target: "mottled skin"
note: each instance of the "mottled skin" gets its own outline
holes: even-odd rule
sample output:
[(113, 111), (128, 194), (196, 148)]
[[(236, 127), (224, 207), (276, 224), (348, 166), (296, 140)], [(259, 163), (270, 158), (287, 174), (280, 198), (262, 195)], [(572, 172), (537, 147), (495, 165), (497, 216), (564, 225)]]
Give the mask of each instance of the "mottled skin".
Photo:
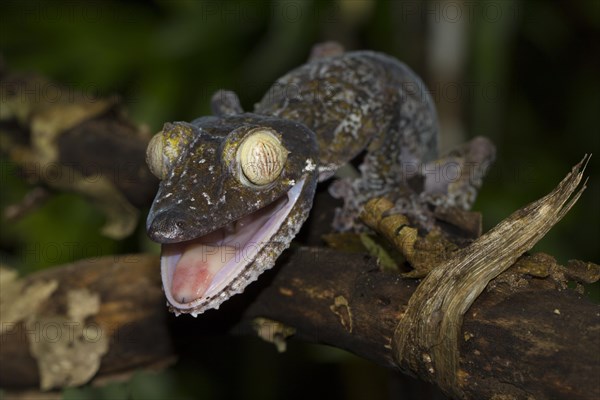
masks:
[[(184, 143), (185, 149), (173, 163), (168, 176), (162, 181), (148, 216), (148, 232), (151, 238), (160, 243), (176, 243), (196, 238), (238, 219), (271, 203), (291, 188), (295, 183), (304, 178), (305, 182), (302, 198), (310, 199), (306, 208), (310, 209), (310, 205), (315, 188), (315, 171), (305, 169), (307, 161), (317, 162), (317, 149), (314, 136), (305, 126), (291, 121), (248, 113), (221, 117), (211, 116), (199, 118), (190, 123), (180, 122), (165, 125), (163, 129), (167, 137), (179, 136), (179, 143)], [(281, 134), (282, 141), (286, 148), (303, 150), (290, 152), (285, 169), (276, 181), (264, 187), (246, 186), (237, 180), (238, 167), (233, 153), (244, 137), (252, 130), (263, 127), (271, 128)]]
[[(315, 132), (319, 146), (319, 171), (321, 180), (328, 178), (341, 166), (366, 149), (365, 158), (360, 168), (361, 178), (337, 182), (332, 188), (332, 194), (345, 200), (344, 209), (339, 211), (333, 226), (339, 230), (349, 230), (357, 227), (357, 216), (362, 205), (371, 197), (388, 195), (395, 200), (406, 197), (408, 180), (416, 175), (422, 163), (432, 161), (437, 155), (438, 128), (434, 104), (420, 78), (404, 64), (393, 58), (383, 54), (367, 51), (360, 51), (318, 58), (290, 72), (276, 82), (254, 109), (256, 113), (266, 114), (301, 122)], [(411, 214), (415, 204), (397, 210)]]
[(437, 123), (434, 106), (420, 79), (406, 66), (394, 58), (378, 53), (362, 51), (317, 59), (294, 70), (278, 80), (255, 107), (255, 112), (301, 122), (315, 132), (320, 149), (319, 168), (322, 174), (330, 176), (342, 164), (353, 158), (368, 146), (367, 158), (372, 167), (368, 174), (373, 178), (385, 179), (386, 171), (400, 161), (429, 161), (437, 155)]
[[(292, 186), (304, 178), (301, 196), (277, 234), (269, 240), (277, 243), (267, 245), (236, 280), (219, 294), (196, 304), (190, 310), (174, 308), (176, 312), (200, 313), (210, 308), (215, 308), (228, 297), (243, 290), (245, 286), (274, 264), (276, 258), (288, 246), (308, 215), (317, 181), (331, 177), (339, 167), (365, 151), (359, 178), (338, 180), (331, 186), (332, 195), (344, 198), (344, 206), (337, 214), (333, 226), (338, 230), (361, 229), (357, 216), (362, 205), (371, 197), (387, 196), (397, 204), (395, 212), (407, 213), (422, 229), (429, 230), (433, 225), (432, 207), (443, 205), (470, 208), (485, 169), (478, 168), (493, 160), (493, 146), (485, 139), (478, 139), (451, 155), (436, 161), (438, 129), (434, 105), (421, 80), (406, 66), (392, 57), (368, 51), (341, 53), (334, 46), (314, 50), (310, 62), (290, 72), (277, 81), (256, 106), (253, 114), (244, 114), (236, 94), (221, 90), (213, 96), (212, 109), (215, 116), (199, 118), (190, 124), (165, 125), (165, 131), (185, 132), (165, 135), (165, 148), (181, 150), (165, 154), (170, 173), (162, 182), (148, 218), (148, 231), (151, 238), (159, 243), (174, 243), (190, 240), (215, 230), (280, 198)], [(247, 132), (261, 126), (276, 129), (290, 153), (282, 175), (268, 188), (245, 187), (236, 176), (236, 167), (232, 165), (232, 155)], [(436, 173), (449, 163), (455, 164), (470, 172), (451, 181)]]
[(434, 207), (458, 207), (466, 210), (472, 206), (484, 175), (495, 154), (494, 146), (485, 138), (477, 138), (439, 159), (437, 146), (438, 128), (434, 104), (422, 80), (404, 64), (387, 55), (366, 51), (337, 54), (328, 46), (324, 46), (325, 51), (313, 50), (314, 59), (279, 79), (256, 106), (255, 112), (302, 122), (316, 133), (320, 151), (319, 160), (320, 180), (330, 177), (340, 166), (366, 150), (359, 178), (338, 180), (329, 189), (333, 196), (344, 200), (344, 207), (337, 212), (333, 225), (336, 230), (343, 231), (364, 229), (358, 218), (362, 205), (372, 197), (386, 196), (397, 204), (393, 211), (408, 215), (417, 226), (429, 231), (435, 224), (432, 211)]

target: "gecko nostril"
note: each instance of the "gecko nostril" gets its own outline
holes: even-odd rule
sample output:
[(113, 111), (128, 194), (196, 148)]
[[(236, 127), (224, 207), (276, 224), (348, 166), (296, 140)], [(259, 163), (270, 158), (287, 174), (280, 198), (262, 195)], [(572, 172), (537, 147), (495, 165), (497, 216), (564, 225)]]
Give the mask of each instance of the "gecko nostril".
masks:
[(181, 239), (186, 233), (189, 227), (189, 226), (184, 215), (173, 215), (173, 212), (162, 212), (154, 216), (149, 222), (148, 233), (151, 239), (160, 243), (166, 243)]

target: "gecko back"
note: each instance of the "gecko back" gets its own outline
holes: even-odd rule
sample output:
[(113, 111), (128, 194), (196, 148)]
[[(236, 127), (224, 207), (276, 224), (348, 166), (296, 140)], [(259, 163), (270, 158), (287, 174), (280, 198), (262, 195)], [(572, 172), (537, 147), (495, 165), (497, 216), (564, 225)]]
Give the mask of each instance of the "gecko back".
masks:
[(320, 180), (330, 177), (337, 168), (367, 149), (367, 172), (373, 181), (396, 181), (399, 177), (392, 177), (386, 172), (391, 164), (425, 162), (436, 158), (438, 130), (434, 104), (420, 78), (404, 64), (392, 57), (371, 51), (360, 51), (318, 58), (293, 70), (276, 81), (255, 108), (255, 113), (275, 116), (303, 123), (316, 133), (320, 151)]
[[(434, 104), (423, 82), (411, 69), (393, 57), (370, 51), (359, 51), (317, 58), (293, 70), (278, 80), (255, 107), (255, 113), (271, 115), (303, 123), (315, 132), (319, 146), (319, 179), (324, 180), (333, 175), (338, 168), (364, 151), (364, 158), (360, 168), (360, 177), (356, 179), (342, 179), (332, 184), (330, 191), (333, 196), (344, 200), (344, 207), (338, 210), (333, 225), (336, 230), (343, 231), (362, 228), (357, 216), (365, 202), (376, 196), (386, 196), (395, 202), (402, 197), (416, 196), (408, 182), (418, 175), (422, 165), (435, 159), (438, 152), (438, 126)], [(402, 211), (411, 212), (417, 202), (402, 200)]]

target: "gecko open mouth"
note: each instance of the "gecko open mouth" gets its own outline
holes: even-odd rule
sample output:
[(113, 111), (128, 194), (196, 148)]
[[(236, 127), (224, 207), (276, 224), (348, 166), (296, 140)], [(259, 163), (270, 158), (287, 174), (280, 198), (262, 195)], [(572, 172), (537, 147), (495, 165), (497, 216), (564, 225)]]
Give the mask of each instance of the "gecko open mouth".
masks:
[(291, 188), (286, 194), (264, 207), (203, 236), (184, 242), (162, 245), (161, 265), (163, 286), (169, 303), (179, 311), (194, 309), (200, 304), (211, 299), (234, 282), (235, 278), (241, 275), (245, 268), (255, 260), (257, 256), (281, 228), (297, 201), (302, 191), (304, 178)]

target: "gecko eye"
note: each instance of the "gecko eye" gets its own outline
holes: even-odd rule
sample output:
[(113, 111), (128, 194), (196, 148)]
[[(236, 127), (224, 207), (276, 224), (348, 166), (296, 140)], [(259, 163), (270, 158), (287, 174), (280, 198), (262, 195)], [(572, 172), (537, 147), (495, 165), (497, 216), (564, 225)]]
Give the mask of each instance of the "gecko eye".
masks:
[(164, 140), (165, 138), (162, 131), (154, 135), (148, 145), (146, 152), (146, 162), (150, 170), (157, 178), (161, 180), (165, 178), (167, 173), (167, 168), (164, 155)]
[(146, 152), (146, 161), (150, 170), (157, 178), (161, 180), (165, 179), (171, 167), (179, 157), (184, 150), (194, 138), (194, 133), (192, 129), (188, 124), (180, 123), (166, 123), (161, 131), (154, 136), (149, 143)]
[(261, 129), (253, 133), (244, 140), (239, 147), (237, 157), (244, 177), (253, 184), (261, 186), (271, 183), (281, 174), (289, 153), (274, 134), (267, 130)]

